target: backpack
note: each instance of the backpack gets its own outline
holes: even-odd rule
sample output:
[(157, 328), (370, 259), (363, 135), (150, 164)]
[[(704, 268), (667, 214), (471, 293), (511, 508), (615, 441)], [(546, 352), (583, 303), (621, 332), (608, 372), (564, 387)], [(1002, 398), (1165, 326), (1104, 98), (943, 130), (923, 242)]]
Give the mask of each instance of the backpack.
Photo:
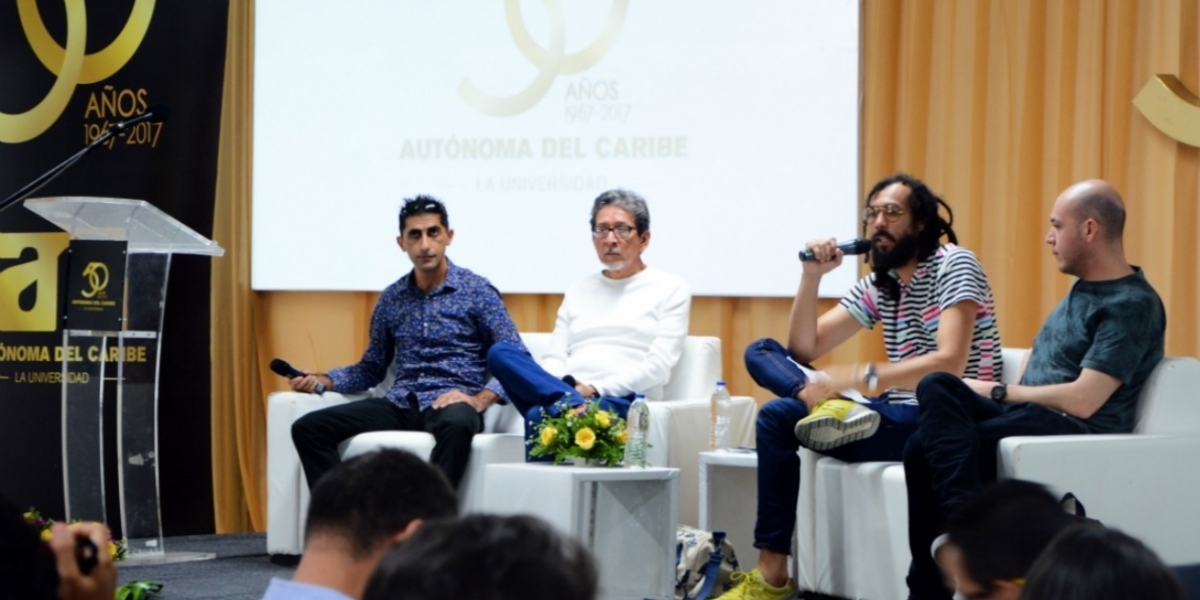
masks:
[(682, 525), (677, 528), (675, 599), (680, 600), (703, 600), (721, 595), (733, 587), (731, 575), (739, 566), (732, 547), (726, 539), (725, 533), (720, 531), (709, 532)]

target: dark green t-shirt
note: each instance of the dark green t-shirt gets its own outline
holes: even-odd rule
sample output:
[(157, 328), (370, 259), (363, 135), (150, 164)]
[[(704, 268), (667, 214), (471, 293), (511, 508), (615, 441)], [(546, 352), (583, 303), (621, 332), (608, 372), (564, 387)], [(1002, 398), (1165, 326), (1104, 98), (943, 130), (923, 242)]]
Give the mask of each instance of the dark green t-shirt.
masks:
[(1070, 291), (1049, 316), (1035, 339), (1031, 354), (1021, 381), (1023, 385), (1048, 385), (1076, 381), (1084, 368), (1096, 370), (1119, 380), (1121, 384), (1095, 414), (1086, 420), (1069, 417), (1080, 423), (1091, 433), (1130, 433), (1135, 426), (1138, 397), (1149, 375), (1164, 355), (1165, 311), (1158, 295), (1145, 278), (1140, 268), (1134, 267), (1135, 273), (1116, 280), (1093, 282), (1077, 280)]

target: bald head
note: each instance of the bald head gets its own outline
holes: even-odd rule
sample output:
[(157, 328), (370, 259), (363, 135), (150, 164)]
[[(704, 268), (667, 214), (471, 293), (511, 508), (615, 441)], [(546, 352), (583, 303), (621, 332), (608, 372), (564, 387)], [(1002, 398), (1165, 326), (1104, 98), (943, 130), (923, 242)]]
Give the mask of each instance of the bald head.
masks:
[(1074, 219), (1078, 224), (1092, 218), (1100, 227), (1102, 237), (1109, 243), (1121, 243), (1125, 221), (1125, 208), (1119, 193), (1110, 183), (1097, 179), (1077, 183), (1069, 187), (1061, 196)]

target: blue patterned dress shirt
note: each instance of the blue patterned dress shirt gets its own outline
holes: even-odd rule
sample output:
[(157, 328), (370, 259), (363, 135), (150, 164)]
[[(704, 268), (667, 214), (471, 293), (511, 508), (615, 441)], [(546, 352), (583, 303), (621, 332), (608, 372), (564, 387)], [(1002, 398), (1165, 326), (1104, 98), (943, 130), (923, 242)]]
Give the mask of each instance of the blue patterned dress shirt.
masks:
[(502, 401), (507, 402), (503, 389), (495, 379), (486, 380), (486, 356), (493, 343), (504, 341), (523, 347), (519, 334), (498, 292), (487, 279), (449, 262), (446, 280), (428, 294), (417, 288), (412, 271), (386, 288), (378, 300), (371, 319), (369, 344), (361, 360), (355, 364), (331, 370), (328, 375), (337, 391), (350, 393), (365, 391), (381, 382), (394, 359), (397, 364), (395, 381), (387, 391), (386, 399), (408, 409), (410, 396), (415, 396), (423, 412), (442, 394), (457, 389), (473, 396), (486, 387), (499, 395)]

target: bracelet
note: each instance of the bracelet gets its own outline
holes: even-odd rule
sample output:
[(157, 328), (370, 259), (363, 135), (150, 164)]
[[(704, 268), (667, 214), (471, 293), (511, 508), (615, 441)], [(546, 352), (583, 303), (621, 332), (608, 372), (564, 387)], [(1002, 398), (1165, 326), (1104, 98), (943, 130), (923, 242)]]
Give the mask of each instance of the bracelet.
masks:
[(879, 379), (878, 372), (874, 363), (868, 362), (865, 368), (862, 380), (869, 394), (873, 394), (877, 391)]

